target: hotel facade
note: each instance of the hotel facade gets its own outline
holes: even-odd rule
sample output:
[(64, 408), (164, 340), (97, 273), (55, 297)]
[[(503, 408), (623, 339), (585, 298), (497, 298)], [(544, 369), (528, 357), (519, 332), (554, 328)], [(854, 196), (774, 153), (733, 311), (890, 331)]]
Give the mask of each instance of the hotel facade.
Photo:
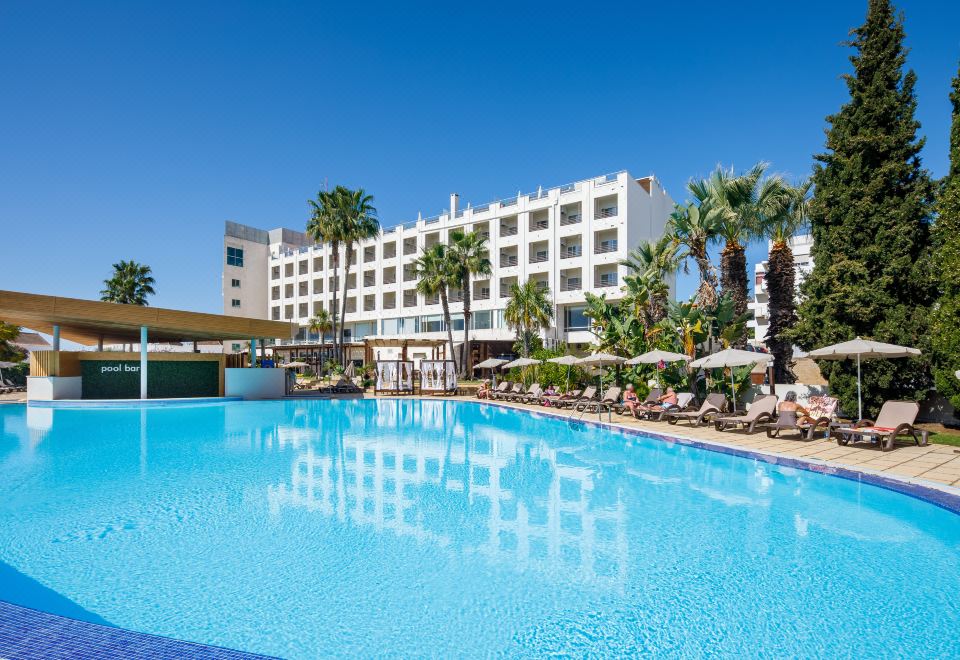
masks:
[[(488, 277), (476, 277), (472, 283), (472, 336), (475, 361), (510, 353), (515, 336), (503, 320), (512, 285), (531, 279), (548, 289), (555, 308), (555, 325), (544, 333), (544, 343), (587, 344), (593, 340), (584, 314), (586, 292), (619, 299), (626, 269), (618, 264), (638, 242), (661, 238), (674, 202), (654, 177), (636, 178), (624, 171), (480, 205), (462, 207), (457, 194), (451, 195), (449, 209), (440, 215), (384, 228), (377, 238), (361, 242), (355, 251), (347, 284), (347, 308), (343, 320), (346, 339), (351, 345), (350, 360), (395, 358), (389, 348), (378, 348), (392, 339), (447, 340), (439, 298), (418, 294), (414, 261), (429, 246), (446, 241), (451, 230), (478, 231), (488, 239), (492, 274)], [(280, 342), (273, 348), (297, 357), (296, 349), (309, 350), (330, 341), (308, 331), (309, 320), (321, 309), (333, 310), (333, 290), (336, 285), (338, 306), (343, 300), (342, 274), (328, 245), (317, 245), (302, 232), (284, 228), (265, 230), (227, 221), (223, 247), (223, 313), (296, 323), (301, 328), (296, 338)], [(453, 290), (449, 297), (455, 345), (463, 341), (462, 291)], [(410, 359), (430, 357), (412, 352)], [(246, 350), (246, 346), (235, 345), (227, 349)], [(378, 346), (371, 355), (371, 343)]]

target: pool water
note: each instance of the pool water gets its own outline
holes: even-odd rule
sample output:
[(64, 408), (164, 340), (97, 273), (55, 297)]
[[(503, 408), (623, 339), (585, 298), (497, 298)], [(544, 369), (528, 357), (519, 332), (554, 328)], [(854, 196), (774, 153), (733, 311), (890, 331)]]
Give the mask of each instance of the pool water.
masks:
[(943, 508), (875, 486), (567, 421), (467, 402), (402, 400), (312, 401), (308, 400), (85, 410), (0, 405), (0, 600), (130, 629), (286, 657), (348, 656), (541, 656), (547, 654), (710, 656), (955, 656), (960, 640), (960, 517)]

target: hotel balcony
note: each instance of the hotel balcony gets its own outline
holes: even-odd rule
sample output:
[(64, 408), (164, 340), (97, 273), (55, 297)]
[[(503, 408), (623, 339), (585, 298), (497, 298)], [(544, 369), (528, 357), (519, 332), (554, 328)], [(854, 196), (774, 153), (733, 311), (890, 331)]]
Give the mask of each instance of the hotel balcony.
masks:
[(404, 291), (403, 306), (404, 308), (417, 307), (417, 295), (415, 291)]
[(385, 260), (395, 258), (397, 253), (396, 248), (396, 241), (392, 242), (383, 244), (383, 259)]
[(382, 304), (382, 308), (385, 310), (391, 310), (396, 308), (396, 294), (393, 292), (383, 293)]
[(618, 251), (618, 242), (616, 238), (602, 241), (594, 246), (594, 254), (604, 254)]
[(549, 214), (547, 210), (543, 209), (532, 213), (530, 215), (528, 230), (531, 232), (543, 231), (549, 229)]
[(509, 277), (507, 278), (501, 278), (499, 282), (499, 293), (501, 299), (511, 298), (511, 287), (518, 282), (517, 277)]
[(416, 238), (408, 238), (403, 240), (403, 256), (413, 255), (417, 253), (417, 243)]
[(617, 195), (609, 195), (595, 200), (594, 207), (594, 219), (598, 220), (602, 219), (618, 217), (618, 200)]
[(572, 244), (565, 244), (561, 243), (560, 252), (560, 259), (568, 259), (577, 258), (582, 256), (582, 245), (578, 243)]

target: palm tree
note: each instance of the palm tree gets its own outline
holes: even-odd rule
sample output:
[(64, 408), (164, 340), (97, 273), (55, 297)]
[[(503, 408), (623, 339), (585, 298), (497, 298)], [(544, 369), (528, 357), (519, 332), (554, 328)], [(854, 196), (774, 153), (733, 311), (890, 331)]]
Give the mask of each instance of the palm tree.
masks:
[[(322, 346), (325, 334), (331, 330), (333, 326), (331, 320), (331, 316), (327, 310), (322, 308), (317, 310), (315, 314), (308, 322), (308, 330), (309, 332), (318, 334)], [(321, 360), (317, 359), (316, 369), (318, 376), (320, 371)], [(321, 346), (320, 354), (322, 357), (323, 351)]]
[(472, 282), (473, 276), (490, 276), (492, 269), (487, 248), (487, 240), (479, 232), (475, 231), (468, 233), (458, 229), (451, 231), (449, 253), (452, 260), (457, 264), (460, 278), (460, 287), (463, 295), (464, 339), (461, 358), (461, 378), (467, 378), (472, 372), (472, 344), (470, 339)]
[(516, 332), (523, 345), (523, 357), (529, 357), (530, 351), (530, 342), (534, 334), (538, 333), (544, 329), (549, 328), (554, 317), (553, 306), (549, 294), (549, 290), (541, 287), (536, 281), (530, 279), (522, 285), (514, 283), (511, 288), (511, 296), (504, 311), (504, 318), (510, 328)]
[(624, 277), (627, 295), (625, 304), (633, 307), (636, 315), (645, 319), (644, 324), (648, 328), (666, 316), (666, 304), (669, 297), (669, 287), (665, 281), (667, 276), (677, 271), (680, 267), (679, 244), (674, 236), (666, 234), (655, 242), (643, 241), (629, 253), (627, 258), (619, 262), (633, 273)]
[(307, 223), (306, 232), (311, 239), (320, 244), (329, 244), (331, 257), (330, 269), (333, 273), (333, 284), (331, 288), (333, 303), (332, 307), (331, 328), (333, 332), (333, 354), (335, 360), (339, 360), (340, 352), (338, 325), (338, 316), (337, 295), (338, 285), (336, 268), (338, 264), (340, 247), (343, 237), (342, 227), (338, 220), (333, 193), (323, 190), (319, 192), (316, 200), (308, 200), (308, 204), (311, 210), (311, 216)]
[(416, 287), (417, 291), (425, 296), (439, 295), (450, 348), (449, 356), (455, 360), (451, 318), (449, 308), (448, 292), (451, 285), (459, 283), (460, 279), (458, 274), (456, 265), (450, 257), (448, 247), (440, 242), (423, 249), (422, 254), (413, 263), (418, 281)]
[(151, 267), (132, 261), (123, 261), (113, 264), (113, 272), (112, 277), (104, 281), (105, 288), (100, 292), (102, 301), (142, 306), (148, 306), (147, 296), (156, 294), (153, 286), (155, 281), (151, 274)]
[(806, 181), (795, 187), (786, 186), (783, 194), (784, 200), (780, 212), (770, 214), (765, 221), (764, 232), (771, 242), (766, 278), (769, 302), (769, 324), (765, 342), (774, 357), (774, 382), (789, 384), (796, 382), (796, 378), (791, 369), (793, 351), (792, 342), (780, 336), (782, 332), (792, 327), (796, 322), (795, 272), (793, 255), (789, 240), (807, 224), (812, 182)]
[(718, 231), (718, 215), (711, 200), (707, 199), (699, 204), (677, 205), (669, 220), (668, 231), (672, 233), (677, 243), (685, 247), (685, 251), (678, 255), (679, 259), (693, 258), (698, 267), (700, 283), (695, 298), (699, 307), (709, 309), (715, 305), (717, 300), (717, 284), (715, 270), (709, 259), (707, 247)]
[(765, 218), (779, 209), (785, 184), (779, 176), (764, 177), (768, 164), (761, 162), (742, 175), (735, 175), (733, 169), (727, 170), (718, 167), (708, 179), (689, 182), (688, 189), (699, 202), (710, 200), (717, 211), (717, 224), (714, 240), (722, 240), (724, 244), (721, 253), (721, 289), (731, 295), (737, 316), (747, 313), (749, 279), (745, 253), (745, 244), (762, 233)]
[[(362, 189), (351, 190), (343, 186), (337, 186), (333, 193), (335, 201), (335, 214), (341, 230), (341, 239), (346, 248), (345, 253), (341, 318), (345, 318), (347, 302), (348, 281), (353, 257), (360, 241), (376, 238), (380, 232), (380, 226), (377, 216), (377, 211), (373, 204), (374, 198)], [(341, 323), (339, 340), (342, 354), (343, 336), (343, 328)]]

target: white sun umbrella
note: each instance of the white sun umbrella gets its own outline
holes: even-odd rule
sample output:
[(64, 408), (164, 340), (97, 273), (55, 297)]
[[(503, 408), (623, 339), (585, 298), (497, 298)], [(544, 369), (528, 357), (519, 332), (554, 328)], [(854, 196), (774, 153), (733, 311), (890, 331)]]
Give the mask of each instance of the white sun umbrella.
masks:
[(293, 362), (287, 363), (280, 365), (284, 368), (301, 368), (310, 366), (306, 363), (301, 361), (295, 361)]
[(598, 379), (598, 383), (602, 389), (603, 366), (622, 364), (626, 361), (624, 358), (606, 353), (596, 353), (579, 359), (576, 364), (584, 366), (597, 367), (599, 370)]
[(921, 355), (921, 351), (914, 348), (867, 340), (858, 337), (853, 340), (832, 345), (809, 352), (808, 357), (815, 359), (830, 360), (841, 360), (857, 358), (858, 397), (858, 418), (862, 420), (861, 365), (861, 360), (880, 358), (892, 358), (913, 357)]
[(571, 371), (570, 367), (578, 362), (579, 358), (572, 355), (567, 355), (559, 357), (547, 359), (546, 361), (560, 365), (564, 365), (567, 366), (566, 391), (569, 392), (570, 372)]
[(493, 376), (493, 387), (496, 387), (496, 373), (494, 370), (506, 363), (507, 360), (496, 358), (490, 358), (477, 364), (473, 365), (473, 369), (490, 369)]
[(773, 355), (766, 353), (762, 353), (737, 349), (726, 349), (691, 362), (690, 366), (696, 368), (710, 369), (719, 368), (731, 368), (731, 388), (734, 412), (736, 409), (736, 395), (734, 387), (734, 378), (732, 367), (752, 365), (759, 363), (766, 363), (773, 360)]
[(626, 360), (624, 364), (628, 365), (645, 364), (657, 364), (658, 385), (662, 388), (661, 371), (659, 364), (662, 362), (666, 363), (675, 362), (689, 362), (693, 359), (685, 354), (677, 353), (655, 349), (636, 357)]

